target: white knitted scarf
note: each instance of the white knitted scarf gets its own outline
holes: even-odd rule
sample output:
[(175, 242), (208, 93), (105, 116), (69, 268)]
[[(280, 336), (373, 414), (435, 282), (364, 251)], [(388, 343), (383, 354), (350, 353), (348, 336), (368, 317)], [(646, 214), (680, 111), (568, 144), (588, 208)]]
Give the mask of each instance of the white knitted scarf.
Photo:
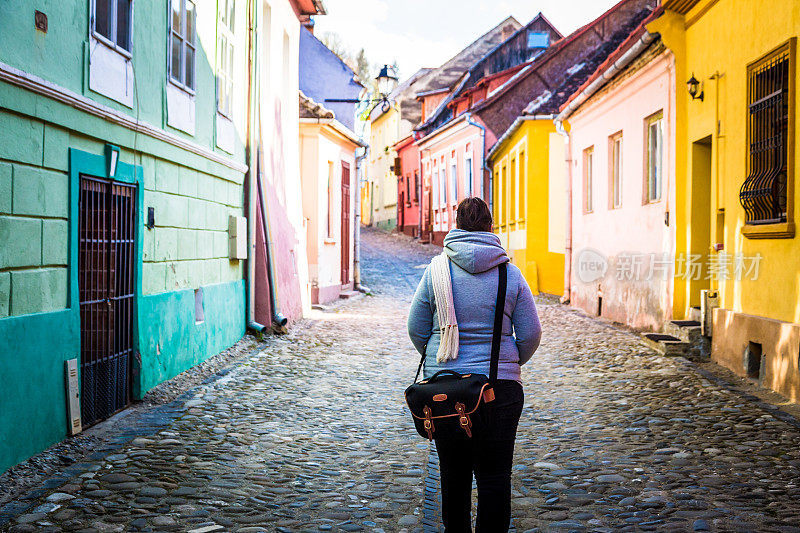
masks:
[(449, 258), (443, 253), (434, 258), (431, 263), (431, 276), (441, 335), (437, 356), (438, 363), (456, 359), (458, 355), (459, 339), (458, 327), (453, 300), (453, 296), (449, 264)]

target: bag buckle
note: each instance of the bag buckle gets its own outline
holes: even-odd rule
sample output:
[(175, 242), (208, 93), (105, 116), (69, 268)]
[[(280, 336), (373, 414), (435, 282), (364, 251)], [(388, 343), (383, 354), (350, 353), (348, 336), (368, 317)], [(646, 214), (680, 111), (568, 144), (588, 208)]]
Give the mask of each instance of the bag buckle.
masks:
[(472, 424), (470, 418), (465, 412), (465, 404), (458, 402), (455, 406), (456, 410), (459, 415), (459, 423), (462, 428), (466, 433), (468, 437), (472, 438), (471, 428)]
[(428, 436), (428, 440), (433, 440), (433, 433), (435, 430), (432, 418), (432, 412), (429, 406), (425, 406), (423, 409), (423, 413), (425, 417), (423, 422), (423, 426)]

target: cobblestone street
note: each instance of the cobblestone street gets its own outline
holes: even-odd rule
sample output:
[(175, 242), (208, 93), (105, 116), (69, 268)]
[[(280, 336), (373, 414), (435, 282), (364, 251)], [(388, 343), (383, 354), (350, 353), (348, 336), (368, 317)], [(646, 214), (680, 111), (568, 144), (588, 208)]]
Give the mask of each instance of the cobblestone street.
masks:
[[(428, 443), (416, 436), (401, 394), (412, 378), (418, 359), (406, 335), (406, 312), (423, 267), (438, 249), (375, 231), (364, 231), (362, 244), (363, 280), (373, 294), (334, 305), (249, 354), (228, 371), (169, 404), (152, 408), (110, 443), (1, 509), (0, 529), (12, 531), (372, 531), (436, 531), (435, 464)], [(538, 300), (543, 327), (542, 345), (522, 373), (527, 397), (517, 440), (512, 504), (515, 531), (800, 531), (800, 430), (794, 419), (775, 418), (771, 411), (705, 378), (686, 359), (661, 357), (643, 346), (638, 336), (583, 315), (550, 299)]]

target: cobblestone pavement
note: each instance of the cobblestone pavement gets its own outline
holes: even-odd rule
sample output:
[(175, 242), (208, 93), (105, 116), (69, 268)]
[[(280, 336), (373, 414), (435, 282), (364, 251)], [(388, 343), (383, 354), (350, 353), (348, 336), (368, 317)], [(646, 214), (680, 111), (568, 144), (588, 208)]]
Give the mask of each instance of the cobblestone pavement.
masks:
[[(423, 266), (437, 250), (415, 244), (405, 238), (369, 231), (364, 233), (364, 280), (374, 293), (321, 312), (211, 381), (165, 406), (153, 408), (151, 416), (123, 432), (115, 445), (101, 449), (0, 511), (15, 517), (3, 527), (13, 531), (81, 530), (98, 531), (435, 531), (435, 458), (426, 442), (415, 435), (401, 396), (412, 377), (417, 360), (405, 334), (405, 314)], [(523, 371), (527, 398), (517, 443), (513, 482), (513, 525), (516, 531), (800, 531), (800, 430), (794, 419), (778, 419), (772, 411), (704, 378), (687, 360), (663, 358), (644, 348), (637, 337), (545, 299), (538, 300), (545, 334), (540, 349)]]

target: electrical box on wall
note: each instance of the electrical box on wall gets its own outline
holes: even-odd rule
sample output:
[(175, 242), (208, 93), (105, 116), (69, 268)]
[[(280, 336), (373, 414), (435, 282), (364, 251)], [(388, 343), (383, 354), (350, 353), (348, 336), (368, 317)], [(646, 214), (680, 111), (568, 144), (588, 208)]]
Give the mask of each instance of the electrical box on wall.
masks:
[(66, 390), (69, 428), (68, 430), (70, 435), (76, 435), (82, 431), (80, 400), (77, 359), (70, 359), (65, 362), (66, 380)]
[(246, 217), (234, 216), (229, 216), (229, 226), (228, 230), (229, 236), (229, 259), (247, 259), (247, 221)]

